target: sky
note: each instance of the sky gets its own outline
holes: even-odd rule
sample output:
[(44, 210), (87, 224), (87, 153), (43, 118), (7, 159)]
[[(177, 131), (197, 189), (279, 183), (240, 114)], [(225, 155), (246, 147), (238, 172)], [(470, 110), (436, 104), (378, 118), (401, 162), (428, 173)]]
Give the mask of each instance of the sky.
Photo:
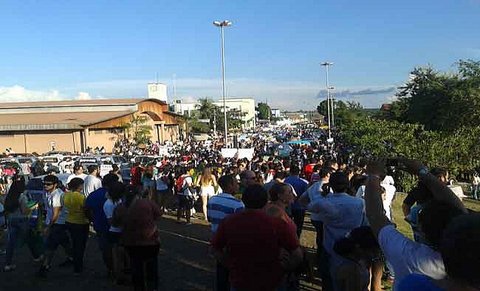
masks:
[(147, 96), (147, 83), (158, 80), (168, 85), (169, 100), (178, 99), (189, 101), (199, 98), (219, 99), (222, 93), (221, 84), (220, 30), (211, 23), (215, 20), (231, 20), (233, 25), (225, 29), (226, 87), (228, 97), (252, 97), (273, 107), (285, 110), (314, 110), (325, 95), (325, 68), (319, 65), (324, 61), (334, 62), (329, 72), (330, 86), (335, 87), (334, 95), (342, 101), (358, 101), (365, 107), (374, 108), (392, 100), (398, 87), (405, 83), (413, 67), (430, 65), (441, 71), (453, 71), (459, 58), (480, 60), (480, 0), (405, 0), (401, 1), (291, 0), (240, 0), (236, 1), (184, 0), (161, 1), (157, 0), (81, 0), (60, 1), (48, 0), (0, 0), (0, 102), (17, 101), (111, 98), (141, 98)]

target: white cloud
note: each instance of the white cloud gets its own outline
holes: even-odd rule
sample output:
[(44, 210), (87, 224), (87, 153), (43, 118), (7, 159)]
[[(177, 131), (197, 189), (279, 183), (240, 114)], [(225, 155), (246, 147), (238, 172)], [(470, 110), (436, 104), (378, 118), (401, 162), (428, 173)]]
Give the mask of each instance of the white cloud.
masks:
[(77, 100), (91, 100), (92, 98), (89, 93), (85, 92), (79, 92), (77, 96), (74, 98)]
[[(267, 101), (274, 108), (293, 110), (303, 109), (308, 110), (314, 110), (323, 98), (324, 85), (320, 82), (302, 81), (278, 81), (242, 78), (226, 79), (227, 97), (253, 97), (258, 103)], [(143, 97), (147, 95), (147, 83), (153, 80), (132, 79), (134, 80), (116, 80), (74, 84), (74, 85), (53, 90), (40, 91), (30, 90), (20, 86), (6, 87), (0, 87), (0, 101), (28, 101), (73, 99), (82, 100), (106, 98), (122, 98)], [(359, 101), (365, 108), (380, 107), (382, 103), (389, 102), (394, 90), (394, 85), (372, 86), (337, 87), (334, 92), (337, 99), (346, 100)], [(189, 102), (201, 98), (207, 97), (217, 100), (221, 98), (222, 90), (220, 79), (185, 78), (176, 78), (176, 88), (177, 98)], [(172, 79), (164, 79), (159, 81), (168, 85), (168, 92), (169, 100), (173, 99)]]
[(0, 100), (4, 102), (13, 102), (36, 101), (43, 101), (60, 100), (62, 99), (58, 90), (50, 90), (46, 91), (30, 90), (18, 85), (8, 87), (0, 87)]

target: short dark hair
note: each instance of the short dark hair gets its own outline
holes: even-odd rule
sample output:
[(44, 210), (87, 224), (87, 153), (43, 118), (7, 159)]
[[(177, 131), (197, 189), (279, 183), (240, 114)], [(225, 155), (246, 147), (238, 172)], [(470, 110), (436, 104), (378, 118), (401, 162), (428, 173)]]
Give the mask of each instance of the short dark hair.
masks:
[(464, 213), (461, 209), (455, 207), (448, 203), (432, 199), (428, 202), (424, 204), (418, 215), (418, 221), (421, 226), (421, 229), (424, 234), (428, 244), (435, 249), (439, 247), (444, 231), (449, 223), (455, 218), (460, 215)]
[(290, 174), (293, 175), (298, 175), (300, 173), (300, 169), (298, 165), (292, 165), (290, 168)]
[(480, 288), (480, 276), (477, 275), (480, 268), (480, 252), (477, 250), (480, 243), (480, 213), (467, 214), (457, 217), (452, 221), (444, 232), (443, 238), (440, 246), (440, 250), (447, 274), (454, 280), (475, 288)]
[(218, 183), (220, 187), (224, 190), (229, 187), (232, 183), (236, 183), (237, 181), (235, 175), (229, 174), (230, 175), (225, 175), (219, 178)]
[(117, 201), (123, 197), (126, 192), (126, 188), (124, 184), (118, 181), (113, 183), (112, 184), (108, 190), (108, 194), (110, 198), (114, 201)]
[(110, 173), (104, 176), (102, 180), (102, 185), (104, 188), (108, 188), (114, 183), (119, 181), (119, 179), (118, 175)]
[(289, 184), (283, 183), (274, 183), (274, 185), (270, 188), (269, 193), (270, 201), (275, 201), (279, 200), (279, 198), (280, 194), (284, 192), (287, 189), (291, 187)]
[(432, 168), (430, 171), (430, 173), (439, 179), (443, 177), (447, 178), (446, 177), (447, 175), (447, 171), (446, 169), (437, 167), (438, 168)]
[(79, 169), (83, 169), (83, 167), (79, 164), (75, 164), (73, 168), (74, 171), (78, 171)]
[(264, 207), (268, 201), (268, 196), (266, 190), (261, 185), (255, 184), (254, 185), (248, 186), (245, 190), (242, 196), (242, 200), (244, 203), (246, 208), (253, 209), (260, 209)]
[(54, 184), (58, 184), (59, 182), (59, 180), (57, 176), (53, 175), (47, 175), (43, 178), (43, 182), (48, 182)]
[(333, 168), (329, 167), (325, 167), (321, 169), (319, 174), (321, 178), (323, 178), (327, 177), (327, 176), (335, 171)]
[(329, 180), (329, 184), (332, 189), (336, 193), (346, 192), (349, 187), (349, 182), (348, 178), (346, 174), (342, 172), (334, 172), (336, 173), (332, 173)]
[(284, 171), (277, 171), (274, 176), (274, 179), (282, 179), (282, 180), (286, 178), (286, 172)]
[(77, 189), (80, 186), (84, 184), (84, 180), (80, 178), (77, 177), (72, 179), (71, 180), (68, 184), (68, 189), (72, 191)]
[(88, 169), (88, 172), (90, 175), (93, 171), (98, 170), (98, 166), (96, 165), (90, 165), (86, 168)]

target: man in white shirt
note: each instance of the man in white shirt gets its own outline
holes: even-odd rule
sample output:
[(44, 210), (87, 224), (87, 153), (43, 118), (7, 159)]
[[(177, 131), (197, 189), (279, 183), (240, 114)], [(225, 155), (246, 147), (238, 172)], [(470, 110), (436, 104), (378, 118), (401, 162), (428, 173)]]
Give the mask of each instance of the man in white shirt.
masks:
[(57, 188), (59, 180), (56, 176), (48, 175), (44, 177), (44, 186), (46, 193), (45, 204), (46, 212), (47, 212), (44, 231), (46, 236), (45, 245), (45, 257), (42, 265), (37, 275), (41, 277), (46, 277), (48, 271), (55, 252), (59, 245), (62, 245), (67, 255), (67, 260), (62, 265), (73, 264), (72, 251), (65, 223), (67, 215), (63, 200), (64, 193), (61, 189)]
[(74, 171), (74, 173), (68, 176), (68, 177), (66, 182), (68, 186), (68, 183), (74, 178), (80, 178), (84, 180), (87, 176), (88, 175), (84, 174), (84, 171), (82, 166), (78, 164), (76, 164), (73, 169)]
[(89, 165), (88, 168), (89, 175), (84, 179), (85, 183), (84, 184), (84, 195), (88, 197), (89, 194), (98, 189), (102, 187), (102, 183), (100, 178), (98, 178), (98, 166), (94, 165)]
[(416, 174), (433, 195), (433, 199), (425, 204), (419, 216), (419, 223), (424, 243), (415, 242), (406, 237), (398, 231), (385, 215), (381, 194), (381, 182), (385, 175), (385, 169), (381, 163), (370, 163), (367, 169), (368, 175), (365, 198), (367, 216), (371, 227), (378, 239), (381, 248), (387, 260), (394, 270), (395, 276), (395, 282), (394, 291), (398, 286), (399, 282), (409, 274), (422, 274), (434, 279), (442, 279), (446, 276), (444, 264), (441, 255), (437, 250), (445, 228), (452, 219), (467, 212), (462, 203), (448, 187), (433, 175), (418, 161), (402, 159), (401, 162), (411, 174)]
[(340, 239), (345, 237), (350, 231), (356, 228), (367, 224), (364, 200), (360, 198), (353, 197), (346, 193), (349, 186), (349, 181), (347, 176), (342, 172), (331, 173), (329, 180), (329, 184), (333, 191), (324, 197), (316, 200), (309, 204), (309, 210), (318, 215), (318, 219), (323, 222), (324, 228), (323, 245), (325, 254), (323, 254), (320, 267), (322, 280), (326, 285), (324, 290), (333, 290), (334, 288), (332, 284), (331, 277), (336, 271), (337, 267), (341, 265), (345, 260), (342, 256), (338, 255), (333, 249), (335, 242)]

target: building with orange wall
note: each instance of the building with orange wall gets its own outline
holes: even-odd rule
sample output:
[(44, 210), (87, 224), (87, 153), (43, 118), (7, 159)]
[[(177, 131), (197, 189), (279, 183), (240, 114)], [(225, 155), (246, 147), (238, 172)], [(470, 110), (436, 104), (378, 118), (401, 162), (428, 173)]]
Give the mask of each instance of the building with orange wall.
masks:
[(103, 147), (108, 151), (112, 150), (116, 141), (121, 138), (131, 138), (131, 134), (124, 128), (131, 123), (133, 117), (140, 116), (146, 116), (146, 124), (151, 127), (151, 138), (152, 142), (176, 141), (186, 134), (186, 124), (183, 117), (168, 110), (167, 102), (154, 98), (146, 99), (103, 99), (59, 101), (6, 103), (0, 104), (0, 153), (9, 148), (16, 152), (31, 153), (44, 153), (53, 149), (58, 151), (83, 152), (88, 148)]

